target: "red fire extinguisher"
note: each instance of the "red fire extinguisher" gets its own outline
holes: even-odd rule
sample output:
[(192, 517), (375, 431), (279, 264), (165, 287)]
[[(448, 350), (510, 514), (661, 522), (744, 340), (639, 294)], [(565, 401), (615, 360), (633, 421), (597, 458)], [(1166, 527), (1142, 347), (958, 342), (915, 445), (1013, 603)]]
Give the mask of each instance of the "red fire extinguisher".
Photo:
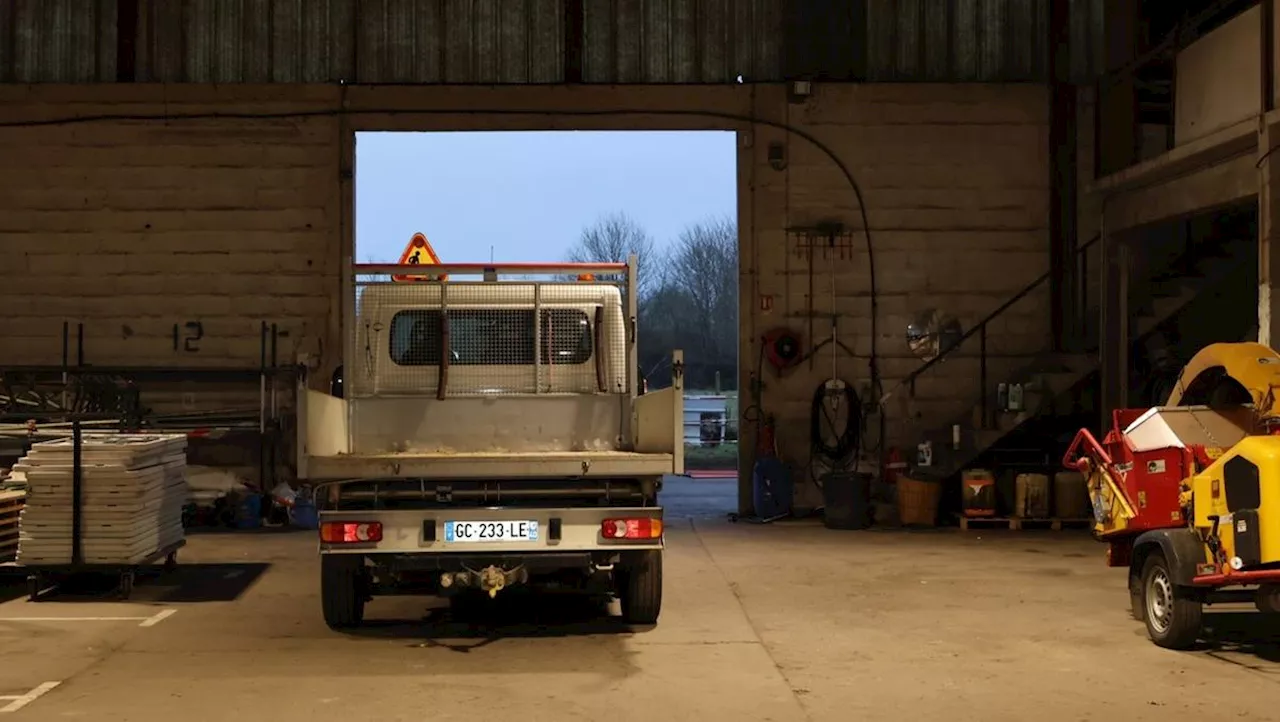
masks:
[(760, 426), (759, 435), (757, 440), (756, 451), (758, 457), (776, 456), (777, 452), (774, 419), (771, 415), (766, 417)]
[(887, 483), (896, 483), (897, 475), (906, 469), (907, 465), (897, 447), (891, 447), (886, 454), (882, 476), (883, 480)]

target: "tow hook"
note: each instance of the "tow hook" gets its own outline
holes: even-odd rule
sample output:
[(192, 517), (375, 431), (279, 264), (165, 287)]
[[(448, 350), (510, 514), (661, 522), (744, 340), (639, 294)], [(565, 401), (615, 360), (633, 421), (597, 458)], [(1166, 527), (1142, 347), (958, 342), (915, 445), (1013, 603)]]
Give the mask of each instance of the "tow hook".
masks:
[(443, 573), (440, 578), (440, 585), (444, 588), (470, 586), (473, 582), (480, 590), (488, 592), (491, 598), (496, 597), (497, 593), (507, 587), (526, 582), (528, 578), (527, 568), (521, 566), (511, 570), (506, 570), (497, 566), (491, 565), (480, 571), (469, 570), (456, 573)]
[(492, 599), (506, 586), (506, 576), (501, 569), (494, 566), (490, 566), (481, 571), (479, 580), (481, 589), (487, 591)]

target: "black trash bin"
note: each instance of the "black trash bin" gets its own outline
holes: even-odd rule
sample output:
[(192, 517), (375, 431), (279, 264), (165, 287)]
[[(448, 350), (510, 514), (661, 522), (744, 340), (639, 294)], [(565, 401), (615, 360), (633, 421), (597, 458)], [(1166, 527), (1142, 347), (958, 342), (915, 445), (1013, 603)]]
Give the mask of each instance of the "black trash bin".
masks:
[(871, 526), (873, 519), (871, 499), (871, 487), (872, 475), (864, 472), (831, 472), (823, 476), (822, 481), (824, 504), (824, 523), (827, 528), (836, 529), (865, 529)]

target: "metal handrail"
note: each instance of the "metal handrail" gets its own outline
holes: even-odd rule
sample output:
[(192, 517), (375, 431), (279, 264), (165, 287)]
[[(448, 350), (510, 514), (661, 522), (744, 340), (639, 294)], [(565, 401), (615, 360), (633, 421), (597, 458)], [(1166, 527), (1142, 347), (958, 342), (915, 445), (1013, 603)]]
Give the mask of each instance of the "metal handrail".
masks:
[[(911, 384), (924, 373), (944, 360), (963, 345), (966, 340), (985, 331), (987, 325), (1037, 289), (1051, 278), (1051, 272), (1046, 272), (1012, 296), (961, 335), (956, 342), (903, 378), (899, 386)], [(1101, 237), (1099, 233), (1076, 249), (1076, 257), (1082, 257)]]

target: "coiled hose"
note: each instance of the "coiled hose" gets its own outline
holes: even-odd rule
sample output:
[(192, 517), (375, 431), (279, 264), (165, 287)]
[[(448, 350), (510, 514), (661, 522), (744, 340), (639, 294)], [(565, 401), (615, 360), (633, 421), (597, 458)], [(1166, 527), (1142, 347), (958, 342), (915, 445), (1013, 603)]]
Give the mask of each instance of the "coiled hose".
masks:
[[(859, 451), (861, 442), (864, 417), (860, 399), (851, 384), (832, 379), (818, 385), (812, 397), (810, 425), (810, 435), (815, 452), (831, 462), (836, 463), (847, 461)], [(827, 434), (823, 433), (824, 420), (827, 429), (833, 432), (837, 431), (837, 420), (833, 418), (826, 400), (833, 392), (828, 390), (828, 386), (837, 383), (843, 387), (834, 393), (839, 394), (839, 403), (845, 405), (848, 410), (843, 429), (838, 433), (832, 434), (837, 438), (834, 444), (826, 441)]]

